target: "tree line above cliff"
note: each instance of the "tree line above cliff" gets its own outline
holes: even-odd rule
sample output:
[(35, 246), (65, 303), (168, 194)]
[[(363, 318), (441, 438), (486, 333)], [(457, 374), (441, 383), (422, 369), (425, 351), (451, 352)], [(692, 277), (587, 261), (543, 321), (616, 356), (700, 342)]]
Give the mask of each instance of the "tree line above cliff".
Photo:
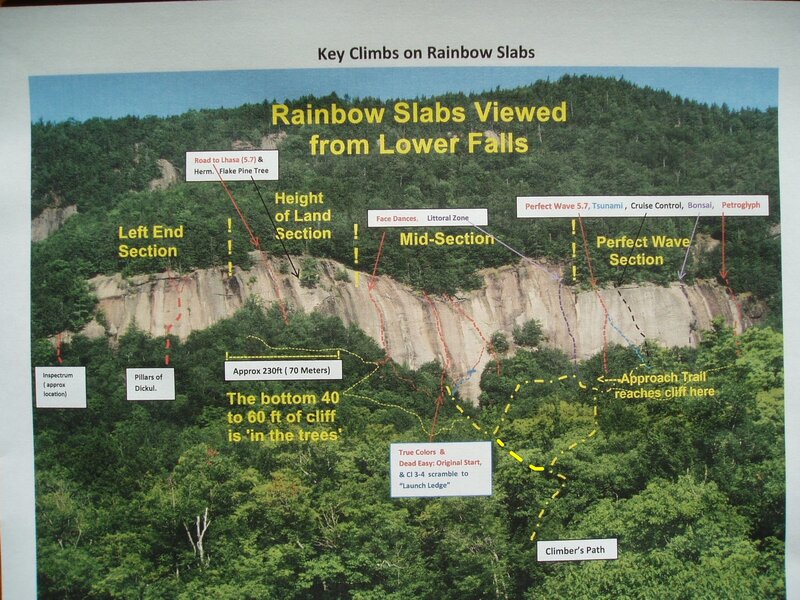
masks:
[[(223, 224), (234, 212), (221, 186), (215, 184), (177, 183), (163, 191), (149, 191), (148, 182), (160, 176), (156, 160), (164, 158), (181, 171), (187, 151), (230, 149), (234, 143), (258, 148), (267, 135), (280, 140), (280, 182), (261, 182), (268, 203), (273, 191), (323, 191), (332, 210), (332, 240), (285, 242), (288, 252), (333, 258), (353, 264), (353, 224), (359, 223), (361, 265), (373, 264), (382, 232), (366, 228), (367, 208), (488, 208), (490, 233), (527, 256), (567, 265), (572, 236), (567, 219), (516, 219), (515, 198), (521, 195), (767, 194), (770, 198), (770, 217), (728, 219), (727, 265), (730, 283), (737, 293), (751, 292), (760, 312), (767, 307), (772, 323), (780, 324), (780, 244), (776, 109), (731, 111), (725, 106), (708, 106), (616, 79), (567, 75), (557, 81), (537, 81), (528, 86), (473, 95), (449, 94), (417, 101), (426, 105), (461, 106), (497, 100), (501, 105), (568, 104), (568, 120), (563, 123), (510, 123), (490, 126), (495, 130), (528, 137), (530, 148), (525, 154), (491, 155), (487, 154), (310, 156), (308, 140), (313, 133), (326, 137), (377, 137), (375, 125), (271, 126), (270, 101), (235, 108), (192, 111), (170, 118), (142, 117), (32, 124), (32, 215), (53, 204), (77, 204), (79, 213), (59, 231), (33, 248), (34, 281), (73, 307), (80, 283), (54, 285), (46, 266), (69, 256), (71, 265), (56, 275), (82, 280), (99, 273), (142, 273), (174, 268), (182, 271), (228, 263), (227, 240), (233, 238), (235, 264), (247, 267), (250, 239), (241, 226), (229, 234)], [(391, 231), (380, 271), (428, 292), (451, 292), (478, 286), (477, 269), (511, 263), (518, 257), (499, 245), (463, 248), (401, 246)], [(179, 260), (126, 261), (117, 257), (117, 226), (168, 220), (183, 223), (187, 233)], [(687, 278), (718, 278), (721, 264), (721, 219), (700, 219), (697, 234), (712, 242), (693, 249)], [(283, 253), (250, 182), (234, 182), (229, 186), (270, 255)], [(379, 131), (389, 136), (464, 136), (482, 124), (470, 119), (463, 123), (423, 124), (386, 122)], [(636, 236), (641, 219), (587, 219), (588, 234)], [(682, 256), (661, 267), (625, 271), (625, 282), (650, 281), (665, 284), (675, 280)], [(689, 237), (694, 218), (651, 219), (641, 232)], [(337, 104), (346, 107), (390, 107), (394, 101), (304, 96), (288, 106)], [(610, 284), (619, 281), (621, 270), (597, 259), (592, 267), (599, 282)], [(588, 266), (580, 252), (575, 261), (586, 274)]]

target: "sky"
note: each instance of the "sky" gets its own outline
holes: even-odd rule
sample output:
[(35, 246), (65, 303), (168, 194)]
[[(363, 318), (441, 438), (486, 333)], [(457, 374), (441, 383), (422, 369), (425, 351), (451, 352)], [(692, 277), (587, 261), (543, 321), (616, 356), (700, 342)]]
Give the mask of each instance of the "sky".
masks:
[(322, 96), (332, 93), (353, 98), (369, 96), (386, 100), (404, 98), (429, 97), (449, 92), (482, 92), (500, 88), (513, 88), (541, 79), (555, 80), (567, 73), (623, 78), (638, 85), (661, 89), (682, 97), (709, 104), (727, 104), (731, 109), (776, 107), (778, 100), (778, 69), (646, 67), (399, 67), (395, 68), (361, 68), (211, 71), (81, 75), (35, 76), (30, 78), (31, 120), (58, 122), (72, 119), (83, 121), (94, 117), (113, 118), (128, 116), (167, 116), (181, 114), (191, 109), (236, 107), (248, 103), (292, 100), (305, 95)]

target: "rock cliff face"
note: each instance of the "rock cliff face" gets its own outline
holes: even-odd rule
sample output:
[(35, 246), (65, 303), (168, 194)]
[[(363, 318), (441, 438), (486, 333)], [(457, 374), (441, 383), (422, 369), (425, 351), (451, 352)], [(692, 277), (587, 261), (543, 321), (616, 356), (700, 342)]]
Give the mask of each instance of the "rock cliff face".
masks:
[[(712, 283), (663, 287), (648, 285), (575, 292), (558, 284), (555, 268), (522, 264), (483, 271), (485, 287), (453, 298), (428, 297), (385, 276), (379, 276), (373, 289), (369, 291), (369, 275), (361, 273), (358, 287), (355, 272), (348, 270), (349, 281), (337, 280), (333, 275), (344, 267), (336, 262), (319, 259), (320, 281), (315, 289), (304, 289), (292, 275), (277, 275), (281, 297), (289, 308), (338, 315), (347, 324), (354, 323), (386, 348), (393, 359), (415, 368), (434, 359), (450, 366), (451, 380), (458, 381), (477, 369), (460, 390), (466, 397), (477, 398), (479, 373), (492, 357), (486, 343), (494, 332), (503, 331), (510, 341), (512, 329), (530, 319), (540, 320), (548, 345), (585, 359), (603, 349), (605, 342), (639, 345), (645, 338), (667, 346), (694, 346), (699, 340), (699, 333), (709, 328), (713, 318), (720, 316), (739, 331), (748, 326), (722, 288)], [(168, 331), (181, 338), (232, 315), (251, 296), (259, 296), (266, 305), (276, 300), (276, 292), (265, 265), (260, 264), (247, 271), (236, 269), (232, 278), (222, 269), (205, 269), (181, 276), (165, 273), (130, 278), (99, 276), (91, 281), (107, 323), (107, 332), (95, 321), (84, 330), (88, 335), (120, 335), (135, 321), (137, 326), (159, 337)]]
[(64, 223), (69, 218), (77, 213), (77, 205), (69, 205), (65, 206), (49, 207), (44, 209), (40, 215), (33, 219), (31, 227), (31, 237), (33, 242), (38, 242), (45, 239), (57, 231)]
[(157, 165), (161, 173), (161, 177), (150, 181), (148, 187), (149, 191), (160, 190), (164, 190), (178, 182), (180, 178), (180, 174), (174, 166), (170, 162), (165, 159), (157, 159)]

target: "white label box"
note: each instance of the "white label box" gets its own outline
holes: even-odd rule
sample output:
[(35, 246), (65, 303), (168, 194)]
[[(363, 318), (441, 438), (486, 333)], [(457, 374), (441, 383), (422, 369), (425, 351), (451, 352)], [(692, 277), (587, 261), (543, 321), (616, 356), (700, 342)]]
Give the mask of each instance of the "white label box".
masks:
[(482, 226), (488, 225), (488, 210), (481, 208), (475, 209), (400, 209), (368, 210), (368, 227), (451, 227), (455, 226), (468, 227), (475, 225)]
[(132, 401), (165, 400), (175, 400), (175, 392), (174, 369), (170, 368), (127, 368), (126, 374), (127, 400)]
[(278, 150), (242, 150), (240, 151), (209, 151), (187, 152), (186, 157), (185, 173), (187, 182), (229, 181), (258, 180), (279, 180), (279, 158)]
[(618, 558), (617, 543), (617, 538), (607, 538), (603, 539), (562, 540), (552, 541), (537, 541), (537, 562), (545, 562), (601, 560), (614, 560)]
[(448, 443), (395, 443), (390, 445), (390, 468), (391, 498), (411, 497), (476, 496), (492, 496), (492, 455), (490, 442), (450, 442)]
[(240, 361), (225, 361), (225, 381), (261, 381), (284, 380), (342, 380), (342, 360), (274, 360), (260, 361), (256, 360)]
[(769, 216), (769, 198), (765, 195), (688, 195), (684, 196), (555, 196), (517, 197), (517, 218), (618, 217), (664, 217), (753, 216)]
[(35, 367), (35, 400), (37, 408), (87, 408), (86, 385), (86, 374), (85, 367)]

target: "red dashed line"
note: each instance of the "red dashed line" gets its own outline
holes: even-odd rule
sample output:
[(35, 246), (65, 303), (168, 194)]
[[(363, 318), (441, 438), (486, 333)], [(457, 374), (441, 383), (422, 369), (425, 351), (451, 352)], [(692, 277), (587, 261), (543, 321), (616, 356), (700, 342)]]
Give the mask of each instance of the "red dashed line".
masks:
[(377, 364), (387, 364), (391, 355), (386, 335), (385, 316), (380, 306), (374, 296), (373, 293), (374, 286), (372, 287), (368, 286), (368, 296), (375, 308), (379, 321), (379, 331), (381, 343), (385, 351), (386, 355), (383, 360)]
[[(744, 330), (745, 325), (744, 314), (741, 304), (730, 284), (728, 277), (724, 277), (723, 279), (725, 283), (727, 291), (734, 303), (740, 320), (742, 330)], [(741, 355), (741, 349), (740, 347), (741, 343), (734, 327), (734, 340), (737, 356)]]
[(439, 336), (442, 346), (445, 360), (445, 367), (442, 372), (440, 380), (440, 392), (436, 402), (436, 406), (431, 428), (429, 441), (432, 441), (435, 436), (436, 426), (441, 407), (443, 405), (446, 393), (446, 373), (450, 370), (452, 363), (452, 358), (445, 340), (443, 329), (440, 317), (435, 305), (426, 292), (422, 291), (424, 296), (431, 306), (436, 323), (437, 332)]
[[(455, 299), (448, 295), (444, 295), (445, 299), (447, 299), (460, 314), (470, 322), (484, 343), (484, 347), (488, 348), (496, 364), (497, 375), (500, 375), (502, 371), (502, 367), (501, 362), (495, 350), (493, 345), (485, 336), (475, 320), (466, 313), (461, 306), (457, 303)], [(473, 368), (477, 367), (483, 354), (483, 348), (481, 353)]]
[[(179, 309), (182, 305), (182, 296), (181, 296), (184, 286), (184, 279), (177, 275), (173, 275), (172, 271), (168, 269), (167, 274), (167, 285), (172, 287), (175, 291), (177, 295), (177, 305)], [(172, 347), (170, 338), (168, 337), (172, 332), (176, 323), (182, 319), (182, 312), (178, 312), (177, 316), (173, 320), (173, 322), (169, 323), (165, 326), (165, 365), (169, 366), (171, 362), (171, 358), (170, 351)]]

